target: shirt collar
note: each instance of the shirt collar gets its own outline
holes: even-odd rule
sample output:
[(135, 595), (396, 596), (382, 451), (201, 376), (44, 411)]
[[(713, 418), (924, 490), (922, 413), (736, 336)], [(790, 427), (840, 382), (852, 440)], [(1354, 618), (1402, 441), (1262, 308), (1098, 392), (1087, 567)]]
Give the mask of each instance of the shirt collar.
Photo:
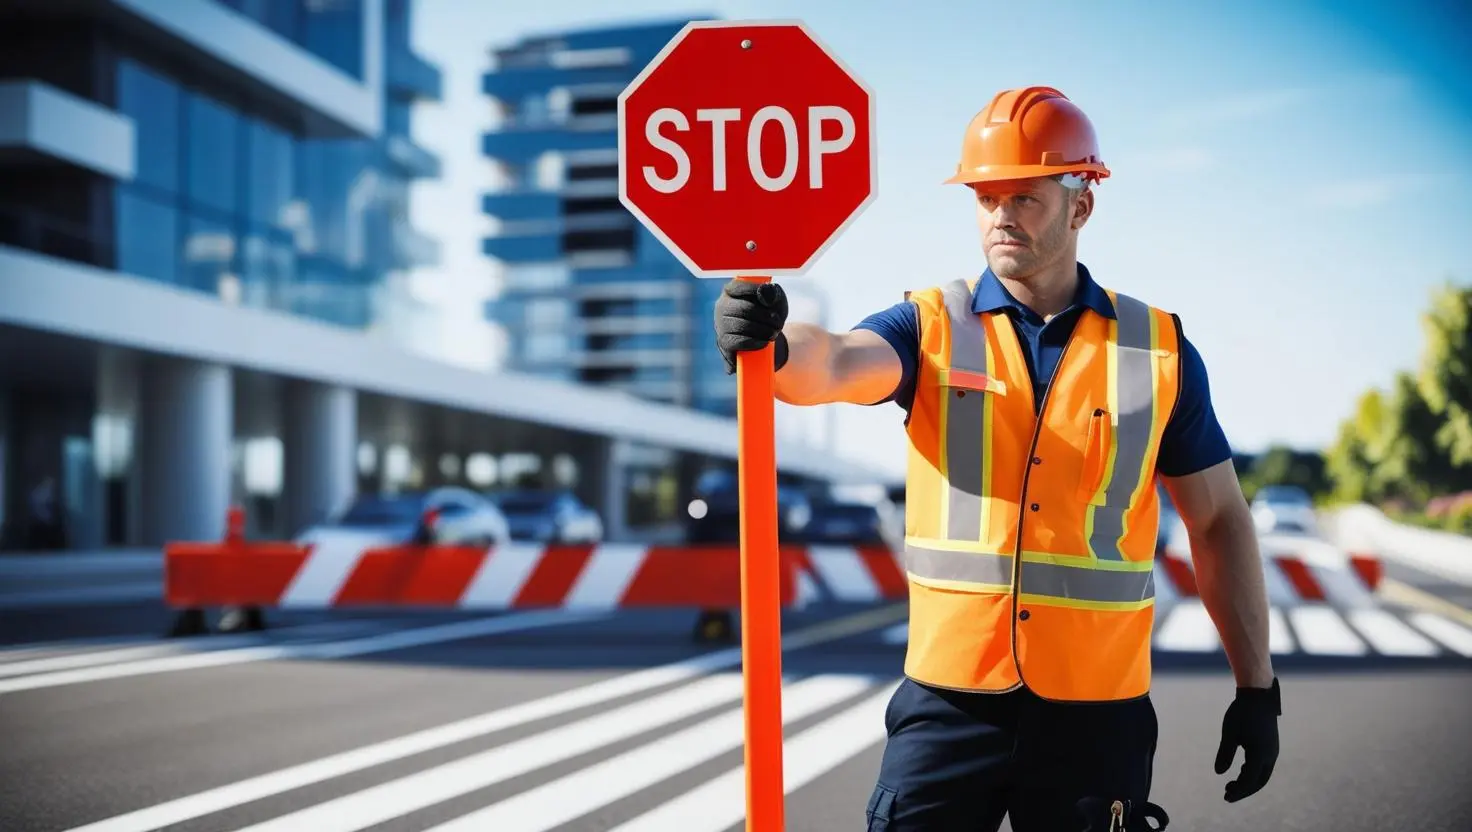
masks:
[[(1031, 312), (1021, 302), (1017, 301), (988, 267), (977, 282), (973, 297), (972, 310), (976, 313), (993, 312), (1009, 308)], [(1109, 319), (1116, 318), (1114, 306), (1109, 296), (1093, 278), (1084, 264), (1078, 263), (1079, 281), (1073, 305), (1086, 307)]]

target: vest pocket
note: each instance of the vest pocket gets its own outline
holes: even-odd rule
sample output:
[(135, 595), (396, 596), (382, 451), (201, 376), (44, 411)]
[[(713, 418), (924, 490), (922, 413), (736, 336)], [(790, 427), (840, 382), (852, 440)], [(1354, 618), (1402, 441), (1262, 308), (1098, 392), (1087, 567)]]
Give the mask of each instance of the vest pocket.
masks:
[(1084, 452), (1078, 491), (1078, 497), (1090, 505), (1100, 506), (1106, 504), (1106, 494), (1102, 488), (1113, 451), (1114, 435), (1112, 415), (1105, 410), (1096, 408), (1090, 418)]

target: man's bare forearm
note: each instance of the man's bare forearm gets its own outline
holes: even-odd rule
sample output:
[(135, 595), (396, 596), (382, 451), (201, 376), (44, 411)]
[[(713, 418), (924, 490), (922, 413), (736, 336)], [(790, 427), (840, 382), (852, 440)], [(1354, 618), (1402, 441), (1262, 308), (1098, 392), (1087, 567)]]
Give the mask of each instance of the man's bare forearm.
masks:
[(1238, 685), (1245, 687), (1269, 687), (1273, 678), (1269, 646), (1268, 608), (1262, 563), (1251, 515), (1244, 509), (1224, 511), (1218, 520), (1191, 538), (1191, 548), (1200, 596), (1218, 631)]
[(834, 334), (812, 323), (790, 323), (783, 328), (783, 336), (787, 339), (788, 359), (774, 379), (776, 397), (787, 404), (812, 405), (838, 402), (869, 405), (892, 394), (902, 372), (899, 358), (889, 343), (875, 333), (863, 330)]

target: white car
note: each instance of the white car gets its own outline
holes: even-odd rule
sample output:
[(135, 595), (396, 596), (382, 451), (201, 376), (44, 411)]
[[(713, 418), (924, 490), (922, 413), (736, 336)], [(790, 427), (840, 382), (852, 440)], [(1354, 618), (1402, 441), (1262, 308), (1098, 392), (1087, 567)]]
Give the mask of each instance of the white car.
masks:
[[(423, 492), (413, 492), (388, 495), (359, 495), (325, 522), (311, 527), (298, 536), (297, 541), (303, 543), (352, 540), (367, 545), (405, 544), (421, 540), (447, 545), (495, 546), (511, 541), (510, 527), (505, 515), (490, 501), (470, 490), (456, 487), (442, 487)], [(426, 528), (426, 523), (431, 520), (433, 529)]]
[(1260, 488), (1254, 497), (1251, 507), (1254, 522), (1260, 534), (1268, 533), (1314, 535), (1318, 533), (1317, 519), (1311, 497), (1302, 489), (1294, 486), (1271, 485)]

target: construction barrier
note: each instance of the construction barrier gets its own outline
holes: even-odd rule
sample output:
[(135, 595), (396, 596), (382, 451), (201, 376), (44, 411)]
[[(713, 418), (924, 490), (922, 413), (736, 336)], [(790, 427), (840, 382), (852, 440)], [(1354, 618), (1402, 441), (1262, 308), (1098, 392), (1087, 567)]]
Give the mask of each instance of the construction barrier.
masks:
[[(165, 546), (165, 600), (177, 613), (173, 634), (188, 635), (207, 631), (202, 612), (208, 608), (232, 608), (237, 629), (263, 629), (262, 610), (367, 609), (391, 608), (476, 611), (539, 608), (595, 609), (646, 608), (688, 608), (700, 611), (694, 636), (701, 641), (733, 639), (732, 611), (740, 608), (740, 550), (737, 544), (651, 545), (612, 543), (565, 545), (514, 543), (490, 547), (423, 543), (384, 545), (356, 542), (350, 536), (319, 543), (245, 541), (233, 512), (224, 541), (180, 542)], [(872, 604), (906, 599), (907, 587), (900, 555), (886, 546), (784, 545), (779, 548), (782, 606), (794, 609), (814, 602)], [(1331, 557), (1263, 548), (1268, 592), (1273, 603), (1329, 602), (1355, 605), (1369, 600), (1384, 574), (1378, 558), (1359, 554)], [(1165, 599), (1200, 597), (1190, 556), (1168, 548), (1155, 560), (1155, 597)]]
[[(604, 609), (665, 607), (701, 610), (695, 633), (700, 640), (725, 640), (731, 638), (731, 611), (741, 607), (740, 550), (737, 544), (655, 546), (615, 543), (556, 545), (513, 543), (493, 547), (429, 544), (364, 545), (347, 538), (319, 543), (256, 542), (244, 540), (233, 530), (221, 542), (177, 542), (164, 547), (165, 603), (180, 612), (172, 632), (185, 636), (205, 631), (203, 612), (206, 608), (233, 608), (243, 625), (232, 629), (260, 629), (265, 625), (260, 610), (367, 609), (393, 608), (476, 611), (539, 608)], [(781, 577), (780, 603), (788, 608), (797, 605), (799, 575), (815, 572), (841, 602), (873, 602), (904, 599), (907, 593), (902, 569), (888, 547), (808, 547), (784, 545), (779, 550)]]

